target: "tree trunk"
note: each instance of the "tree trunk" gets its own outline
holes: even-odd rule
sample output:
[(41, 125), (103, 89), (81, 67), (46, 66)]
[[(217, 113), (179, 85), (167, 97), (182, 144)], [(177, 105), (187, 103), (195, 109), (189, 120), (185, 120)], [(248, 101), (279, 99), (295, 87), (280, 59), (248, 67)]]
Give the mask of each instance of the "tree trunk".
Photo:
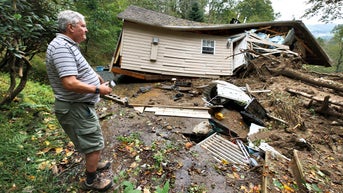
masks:
[[(286, 91), (290, 93), (300, 95), (306, 98), (320, 102), (324, 102), (324, 99), (322, 98), (316, 97), (311, 95), (304, 92), (298, 91), (293, 89), (287, 88)], [(334, 105), (340, 106), (343, 107), (343, 103), (339, 101), (329, 100), (328, 101), (328, 102)]]
[(334, 81), (327, 80), (323, 80), (318, 78), (314, 78), (311, 76), (299, 72), (289, 68), (278, 68), (272, 69), (274, 68), (269, 68), (270, 71), (274, 74), (278, 74), (286, 76), (290, 78), (297, 79), (317, 86), (329, 88), (339, 92), (343, 92), (343, 85)]
[[(8, 90), (4, 97), (0, 102), (0, 106), (9, 103), (24, 89), (28, 79), (28, 75), (31, 68), (32, 67), (29, 61), (24, 57), (20, 58), (22, 59), (20, 60), (14, 56), (13, 55), (14, 58), (10, 61), (13, 61), (10, 68), (10, 76), (11, 82)], [(22, 64), (23, 68), (23, 75), (24, 76), (20, 77), (20, 81), (18, 85), (16, 87), (16, 79), (15, 81), (16, 75), (15, 66), (20, 66), (19, 63), (24, 63)]]
[(340, 72), (340, 69), (342, 68), (340, 68), (342, 64), (343, 52), (343, 43), (341, 40), (340, 47), (341, 47), (339, 56), (337, 61), (336, 72)]

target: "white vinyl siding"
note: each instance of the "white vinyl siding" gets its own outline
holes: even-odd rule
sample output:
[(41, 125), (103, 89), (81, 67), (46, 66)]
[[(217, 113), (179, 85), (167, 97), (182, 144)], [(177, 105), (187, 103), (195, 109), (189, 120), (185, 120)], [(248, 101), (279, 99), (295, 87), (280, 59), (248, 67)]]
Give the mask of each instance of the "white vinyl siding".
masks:
[[(206, 35), (207, 34), (199, 34), (188, 32), (169, 31), (165, 29), (154, 27), (135, 24), (128, 22), (124, 24), (122, 38), (121, 56), (122, 58), (120, 67), (123, 69), (162, 74), (181, 76), (215, 77), (222, 76), (232, 75), (232, 65), (231, 50), (226, 48), (226, 43), (227, 37)], [(200, 43), (203, 39), (216, 41), (216, 46), (215, 55), (209, 54), (203, 54), (198, 51), (202, 49)], [(153, 37), (158, 37), (159, 39), (156, 60), (151, 61), (151, 43)]]

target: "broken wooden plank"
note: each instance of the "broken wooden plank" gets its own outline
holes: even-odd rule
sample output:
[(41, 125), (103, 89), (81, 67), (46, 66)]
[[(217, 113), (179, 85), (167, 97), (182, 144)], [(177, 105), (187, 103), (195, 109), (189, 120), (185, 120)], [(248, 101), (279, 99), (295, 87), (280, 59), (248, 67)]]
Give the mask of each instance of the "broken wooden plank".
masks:
[(138, 107), (133, 107), (134, 109), (135, 110), (140, 113), (143, 113), (145, 108), (146, 107), (142, 107), (140, 106)]
[(264, 160), (265, 162), (263, 166), (262, 181), (262, 185), (261, 192), (264, 193), (268, 193), (268, 180), (270, 171), (269, 168), (268, 164), (270, 160), (270, 156), (271, 156), (269, 151), (268, 151), (266, 152), (265, 153), (265, 158)]
[(253, 93), (260, 93), (271, 92), (271, 90), (267, 89), (263, 90), (259, 89), (261, 90), (251, 90), (250, 86), (247, 84), (246, 85), (245, 89), (248, 94), (251, 95)]
[(298, 155), (298, 151), (295, 149), (294, 148), (293, 153), (294, 156), (291, 163), (292, 170), (296, 181), (298, 185), (301, 192), (307, 192), (306, 188), (304, 184), (305, 180), (305, 178), (302, 165)]
[(234, 137), (246, 138), (247, 136), (248, 131), (248, 127), (244, 122), (242, 116), (239, 112), (235, 110), (231, 110), (226, 108), (222, 108), (219, 112), (222, 113), (223, 117), (223, 119), (219, 120), (213, 117), (212, 120), (213, 122), (217, 124), (217, 126), (223, 130), (224, 132), (229, 134)]
[(210, 113), (209, 115), (208, 110), (196, 109), (189, 109), (175, 108), (157, 107), (146, 107), (145, 110), (147, 112), (155, 112), (155, 115), (171, 116), (184, 117), (199, 118), (203, 118), (207, 119), (211, 118)]
[(103, 98), (112, 100), (126, 106), (128, 106), (128, 99), (127, 97), (121, 98), (119, 96), (112, 94), (108, 94), (110, 95), (102, 95)]
[(250, 33), (248, 38), (247, 39), (248, 42), (255, 43), (263, 44), (267, 45), (274, 46), (277, 48), (286, 49), (284, 50), (289, 50), (289, 46), (280, 44), (274, 43), (265, 39), (263, 39), (255, 34), (251, 33)]
[[(295, 90), (293, 89), (287, 88), (286, 91), (289, 92), (293, 94), (297, 94), (302, 96), (306, 98), (307, 98), (320, 102), (324, 102), (324, 98), (322, 98), (316, 97), (307, 93), (300, 91)], [(329, 103), (343, 107), (343, 102), (332, 100), (328, 100)]]
[(164, 75), (148, 73), (140, 72), (129, 70), (124, 69), (117, 67), (112, 67), (110, 71), (116, 74), (120, 74), (125, 75), (139, 79), (148, 80), (170, 80), (170, 79), (175, 76)]
[(275, 48), (273, 49), (263, 48), (259, 46), (255, 45), (253, 46), (253, 50), (260, 50), (268, 53), (261, 54), (266, 56), (269, 55), (283, 53), (293, 54), (295, 56), (299, 56), (299, 54), (295, 52), (288, 50)]
[(285, 159), (282, 155), (281, 157), (280, 154), (276, 154), (269, 150), (265, 152), (265, 162), (263, 166), (262, 183), (262, 188), (261, 192), (263, 193), (286, 192), (300, 192), (299, 189), (298, 185), (294, 178), (293, 171), (292, 173), (292, 168), (290, 168), (290, 160)]
[(193, 106), (189, 106), (173, 105), (154, 105), (142, 104), (138, 104), (132, 103), (134, 104), (130, 104), (130, 106), (137, 107), (143, 107), (141, 106), (148, 107), (156, 107), (167, 108), (171, 108), (188, 109), (205, 110), (209, 110), (212, 108), (206, 107)]

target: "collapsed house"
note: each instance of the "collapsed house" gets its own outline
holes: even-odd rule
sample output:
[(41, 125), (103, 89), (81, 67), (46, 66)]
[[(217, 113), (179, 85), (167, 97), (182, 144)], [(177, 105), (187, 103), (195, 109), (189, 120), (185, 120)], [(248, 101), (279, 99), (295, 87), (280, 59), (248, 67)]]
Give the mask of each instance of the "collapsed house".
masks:
[[(302, 63), (325, 66), (331, 66), (331, 61), (325, 52), (318, 44), (313, 36), (301, 21), (285, 21), (242, 24), (212, 25), (180, 19), (134, 6), (130, 7), (118, 15), (123, 21), (123, 28), (110, 67), (111, 72), (148, 80), (168, 79), (173, 81), (172, 85), (160, 85), (158, 89), (178, 92), (172, 99), (177, 101), (184, 96), (196, 96), (201, 93), (186, 87), (192, 87), (186, 82), (181, 82), (174, 77), (194, 77), (217, 78), (234, 75), (241, 68), (254, 62), (258, 63), (257, 58), (261, 58), (267, 63), (272, 62), (264, 57), (298, 57)], [(292, 122), (292, 120), (275, 117), (262, 106), (252, 93), (261, 92), (271, 92), (260, 87), (264, 90), (251, 90), (248, 84), (243, 88), (224, 81), (218, 80), (210, 82), (206, 87), (201, 87), (202, 93), (206, 106), (166, 105), (150, 101), (156, 94), (149, 95), (149, 103), (133, 103), (126, 98), (122, 99), (118, 96), (112, 95), (104, 97), (133, 108), (140, 113), (153, 113), (157, 116), (182, 117), (194, 119), (200, 123), (191, 127), (192, 131), (186, 131), (182, 130), (182, 134), (187, 137), (195, 135), (204, 137), (194, 148), (200, 147), (208, 151), (213, 158), (220, 163), (233, 164), (241, 167), (248, 172), (263, 167), (262, 175), (261, 192), (305, 191), (314, 187), (318, 183), (308, 184), (309, 180), (302, 168), (308, 163), (304, 152), (299, 153), (295, 148), (291, 158), (280, 153), (267, 143), (261, 142), (258, 147), (251, 143), (250, 138), (258, 139), (255, 135), (261, 129), (265, 129), (265, 122), (272, 120), (278, 122), (287, 129), (304, 128), (303, 122)], [(307, 78), (303, 75), (297, 76), (297, 70), (289, 69), (282, 69), (287, 75), (291, 75), (300, 80), (306, 82), (303, 78), (314, 82), (313, 78)], [(297, 138), (293, 140), (295, 145), (310, 149), (312, 145), (303, 138)], [(334, 82), (319, 84), (335, 90), (342, 91), (340, 85), (333, 88)], [(139, 93), (150, 92), (152, 87), (141, 87)], [(326, 107), (337, 102), (327, 100)], [(290, 63), (283, 63), (279, 60), (278, 65), (290, 65)], [(327, 177), (320, 173), (319, 178)], [(316, 98), (310, 95), (311, 101)], [(240, 178), (231, 178), (235, 181)]]
[(142, 79), (161, 79), (164, 77), (173, 76), (215, 78), (233, 75), (235, 70), (240, 67), (249, 63), (247, 62), (259, 56), (256, 53), (267, 55), (272, 55), (289, 54), (301, 57), (304, 63), (323, 66), (331, 66), (331, 62), (329, 57), (319, 45), (311, 33), (301, 21), (280, 21), (237, 24), (210, 24), (195, 22), (178, 18), (138, 7), (131, 6), (117, 16), (123, 20), (122, 31), (118, 40), (118, 44), (110, 65), (110, 71), (116, 74), (122, 74)]

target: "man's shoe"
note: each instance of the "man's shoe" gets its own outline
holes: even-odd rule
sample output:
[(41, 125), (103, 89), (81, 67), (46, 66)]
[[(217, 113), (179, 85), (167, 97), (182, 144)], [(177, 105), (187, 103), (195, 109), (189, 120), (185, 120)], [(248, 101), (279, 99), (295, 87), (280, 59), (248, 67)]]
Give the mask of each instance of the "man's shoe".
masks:
[(105, 191), (112, 187), (112, 180), (110, 179), (101, 179), (97, 177), (93, 182), (92, 184), (88, 184), (86, 181), (82, 183), (81, 188), (83, 190), (87, 191), (92, 190), (101, 191)]
[(109, 161), (100, 161), (102, 162), (98, 162), (97, 169), (97, 171), (102, 171), (107, 169), (110, 168), (111, 164), (111, 162)]

